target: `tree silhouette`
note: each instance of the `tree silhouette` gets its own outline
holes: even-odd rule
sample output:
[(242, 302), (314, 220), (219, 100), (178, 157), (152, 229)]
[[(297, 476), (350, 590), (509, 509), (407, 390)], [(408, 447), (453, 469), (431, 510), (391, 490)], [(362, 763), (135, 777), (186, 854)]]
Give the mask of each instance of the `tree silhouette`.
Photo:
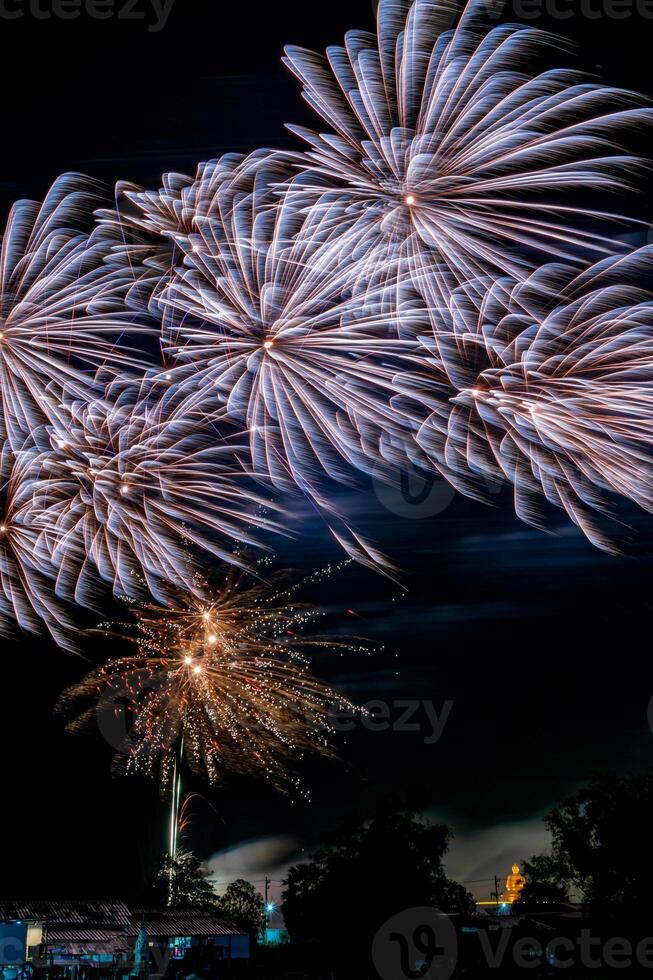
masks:
[(238, 879), (229, 884), (224, 894), (218, 901), (218, 910), (221, 916), (239, 927), (253, 938), (257, 938), (264, 924), (265, 919), (263, 898), (250, 882), (243, 879)]
[(643, 773), (625, 776), (607, 775), (595, 777), (587, 787), (565, 800), (544, 819), (553, 838), (551, 857), (539, 856), (531, 860), (530, 865), (540, 877), (540, 882), (555, 886), (567, 893), (570, 888), (578, 894), (590, 914), (595, 918), (619, 919), (635, 925), (644, 918), (649, 904), (653, 866), (653, 853), (650, 847), (650, 829), (653, 822), (653, 771), (648, 770)]
[(374, 936), (380, 927), (397, 912), (419, 906), (436, 907), (445, 912), (471, 912), (474, 907), (472, 897), (458, 884), (447, 877), (441, 864), (452, 836), (446, 826), (427, 823), (417, 818), (415, 813), (390, 806), (382, 809), (369, 824), (358, 823), (341, 833), (335, 840), (315, 854), (312, 861), (290, 868), (283, 897), (283, 910), (287, 928), (293, 941), (318, 943), (332, 963), (367, 960)]
[(209, 879), (209, 871), (193, 853), (186, 852), (173, 859), (167, 854), (160, 859), (156, 873), (154, 898), (158, 905), (174, 908), (193, 908), (207, 910), (217, 910), (218, 898)]
[(512, 908), (515, 913), (526, 911), (530, 908), (548, 904), (563, 904), (569, 902), (569, 876), (565, 867), (558, 858), (551, 855), (535, 855), (531, 859), (522, 861), (522, 868), (526, 882), (519, 899)]

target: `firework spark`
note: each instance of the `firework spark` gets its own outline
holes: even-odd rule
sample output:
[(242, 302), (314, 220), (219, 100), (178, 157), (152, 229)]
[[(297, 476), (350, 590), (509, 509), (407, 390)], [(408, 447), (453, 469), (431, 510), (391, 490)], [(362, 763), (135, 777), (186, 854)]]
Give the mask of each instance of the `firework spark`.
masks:
[[(272, 592), (263, 584), (250, 585), (234, 571), (220, 590), (201, 600), (188, 593), (178, 593), (173, 607), (164, 609), (149, 604), (133, 610), (138, 632), (130, 637), (137, 647), (137, 653), (111, 662), (91, 673), (83, 682), (64, 693), (62, 705), (67, 710), (81, 700), (111, 698), (111, 710), (128, 699), (132, 706), (128, 753), (117, 757), (117, 768), (161, 775), (163, 787), (169, 787), (179, 744), (183, 742), (183, 756), (192, 770), (216, 783), (227, 773), (263, 776), (281, 789), (294, 781), (290, 771), (305, 753), (332, 754), (326, 736), (331, 731), (330, 712), (335, 708), (355, 710), (353, 705), (307, 671), (306, 656), (311, 648), (355, 649), (351, 645), (309, 636), (304, 632), (314, 616), (307, 607), (288, 600), (289, 592)], [(84, 731), (95, 718), (97, 709), (94, 704), (69, 726), (70, 731)]]

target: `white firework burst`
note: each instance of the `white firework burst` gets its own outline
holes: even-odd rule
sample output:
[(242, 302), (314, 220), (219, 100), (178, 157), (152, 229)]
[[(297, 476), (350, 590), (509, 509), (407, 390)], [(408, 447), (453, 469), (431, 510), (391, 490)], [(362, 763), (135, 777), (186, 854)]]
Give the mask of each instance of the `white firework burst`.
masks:
[(324, 56), (293, 46), (287, 48), (285, 62), (302, 83), (305, 100), (334, 131), (320, 134), (304, 127), (289, 127), (309, 145), (303, 164), (311, 173), (297, 186), (303, 202), (309, 194), (319, 209), (323, 195), (340, 200), (341, 233), (351, 242), (369, 241), (368, 276), (395, 260), (410, 266), (418, 276), (430, 275), (433, 289), (443, 291), (437, 268), (444, 266), (458, 284), (487, 275), (522, 278), (540, 263), (556, 258), (573, 261), (626, 250), (623, 244), (606, 235), (614, 220), (622, 230), (627, 219), (570, 201), (568, 192), (619, 192), (630, 186), (642, 163), (619, 146), (621, 131), (651, 121), (651, 113), (634, 94), (586, 81), (578, 72), (560, 68), (538, 72), (540, 57), (565, 43), (540, 30), (515, 23), (489, 27), (484, 22), (485, 3), (470, 0), (457, 20), (456, 5), (445, 0), (379, 0), (377, 35), (351, 30), (343, 47), (330, 47)]
[(41, 545), (58, 570), (57, 593), (88, 607), (96, 606), (99, 581), (109, 584), (117, 596), (142, 597), (144, 584), (160, 601), (165, 601), (168, 584), (193, 590), (196, 585), (189, 556), (210, 555), (228, 562), (238, 562), (238, 546), (260, 544), (255, 531), (280, 529), (266, 514), (275, 509), (267, 497), (257, 490), (241, 462), (243, 447), (218, 424), (203, 425), (176, 416), (166, 397), (140, 397), (140, 386), (128, 385), (114, 397), (110, 388), (106, 398), (89, 403), (69, 398), (63, 403), (68, 419), (66, 435), (50, 430), (52, 445), (32, 492), (32, 504), (41, 532)]
[(649, 286), (653, 269), (653, 249), (649, 246), (627, 256), (606, 258), (576, 276), (567, 266), (545, 265), (523, 283), (505, 280), (486, 283), (485, 301), (479, 313), (467, 297), (458, 293), (446, 328), (439, 308), (433, 334), (424, 338), (438, 385), (444, 396), (423, 424), (416, 440), (427, 456), (462, 492), (481, 497), (484, 482), (507, 481), (514, 486), (515, 507), (519, 517), (538, 526), (542, 525), (541, 500), (562, 508), (594, 544), (609, 551), (617, 547), (593, 516), (594, 510), (609, 513), (615, 495), (631, 500), (653, 513), (653, 292)]
[(13, 451), (5, 439), (0, 454), (0, 631), (8, 637), (14, 634), (16, 623), (23, 630), (40, 636), (46, 628), (61, 648), (76, 652), (74, 638), (77, 630), (69, 609), (55, 594), (56, 568), (40, 544), (41, 535), (33, 505), (33, 487), (39, 477), (45, 457), (30, 438), (19, 452)]
[(64, 385), (86, 399), (97, 393), (94, 376), (100, 366), (120, 371), (139, 371), (144, 355), (130, 348), (136, 335), (152, 330), (146, 321), (125, 309), (124, 298), (131, 277), (104, 263), (108, 250), (101, 234), (84, 231), (82, 227), (91, 223), (93, 208), (100, 200), (98, 184), (75, 174), (66, 174), (56, 180), (43, 202), (19, 201), (11, 210), (0, 251), (0, 408), (9, 443), (19, 451), (28, 436), (44, 423), (59, 424), (58, 395)]

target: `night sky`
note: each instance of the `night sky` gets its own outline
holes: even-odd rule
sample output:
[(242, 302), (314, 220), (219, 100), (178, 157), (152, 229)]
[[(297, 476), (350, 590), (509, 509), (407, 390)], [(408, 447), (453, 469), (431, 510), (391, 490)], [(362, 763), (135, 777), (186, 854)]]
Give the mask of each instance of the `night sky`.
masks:
[[(653, 529), (649, 518), (625, 511), (625, 536), (639, 543), (619, 559), (600, 553), (553, 513), (550, 535), (523, 526), (511, 512), (509, 495), (490, 508), (454, 498), (438, 485), (426, 491), (426, 503), (380, 500), (373, 487), (346, 502), (361, 527), (400, 567), (400, 585), (351, 565), (303, 594), (320, 606), (334, 632), (365, 635), (378, 647), (373, 655), (317, 659), (313, 667), (357, 701), (406, 699), (453, 704), (443, 735), (436, 744), (423, 744), (429, 732), (355, 732), (339, 742), (341, 762), (308, 765), (303, 778), (314, 799), (310, 805), (276, 795), (265, 786), (229, 780), (216, 792), (188, 779), (186, 786), (202, 793), (187, 842), (226, 879), (278, 870), (352, 813), (369, 816), (381, 797), (404, 794), (432, 816), (446, 820), (459, 836), (449, 868), (467, 880), (501, 872), (543, 842), (538, 817), (595, 771), (639, 769), (653, 762), (653, 738), (647, 724), (647, 705), (653, 693), (649, 646), (653, 607)], [(0, 191), (3, 214), (17, 196), (41, 196), (57, 173), (75, 169), (105, 180), (129, 179), (154, 188), (165, 170), (193, 171), (196, 162), (233, 150), (295, 145), (283, 123), (312, 121), (295, 83), (279, 63), (284, 42), (322, 49), (352, 27), (372, 27), (371, 0), (316, 0), (278, 4), (177, 0), (166, 28), (154, 34), (142, 22), (0, 20), (3, 148)], [(3, 641), (2, 784), (3, 855), (0, 891), (15, 895), (139, 897), (151, 858), (164, 847), (164, 810), (154, 783), (110, 777), (110, 749), (99, 739), (66, 736), (52, 709), (59, 692), (90, 667), (46, 642)], [(581, 63), (611, 82), (648, 92), (653, 21), (634, 16), (621, 20), (568, 19), (544, 25), (581, 41)], [(277, 566), (293, 566), (300, 576), (341, 557), (325, 529), (308, 510), (295, 516), (302, 537), (278, 550)], [(637, 205), (641, 217), (650, 212), (644, 200)]]

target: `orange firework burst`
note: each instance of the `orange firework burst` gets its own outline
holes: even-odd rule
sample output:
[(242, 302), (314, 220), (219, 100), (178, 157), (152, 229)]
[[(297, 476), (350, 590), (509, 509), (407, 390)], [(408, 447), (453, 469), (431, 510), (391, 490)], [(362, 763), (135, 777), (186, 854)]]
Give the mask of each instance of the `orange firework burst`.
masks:
[(84, 731), (94, 720), (117, 749), (116, 769), (161, 774), (163, 787), (169, 788), (179, 747), (192, 771), (217, 783), (226, 772), (267, 777), (278, 789), (294, 782), (293, 765), (306, 753), (332, 755), (327, 736), (333, 732), (332, 717), (336, 710), (356, 711), (355, 706), (308, 672), (306, 656), (310, 647), (356, 650), (357, 644), (330, 640), (303, 632), (317, 614), (304, 604), (289, 601), (296, 588), (270, 590), (264, 583), (249, 584), (243, 572), (230, 572), (222, 587), (203, 598), (179, 591), (170, 609), (151, 604), (133, 607), (134, 623), (125, 636), (138, 647), (134, 655), (116, 659), (93, 671), (81, 682), (62, 694), (62, 707), (91, 699), (92, 703), (67, 727), (70, 732)]

